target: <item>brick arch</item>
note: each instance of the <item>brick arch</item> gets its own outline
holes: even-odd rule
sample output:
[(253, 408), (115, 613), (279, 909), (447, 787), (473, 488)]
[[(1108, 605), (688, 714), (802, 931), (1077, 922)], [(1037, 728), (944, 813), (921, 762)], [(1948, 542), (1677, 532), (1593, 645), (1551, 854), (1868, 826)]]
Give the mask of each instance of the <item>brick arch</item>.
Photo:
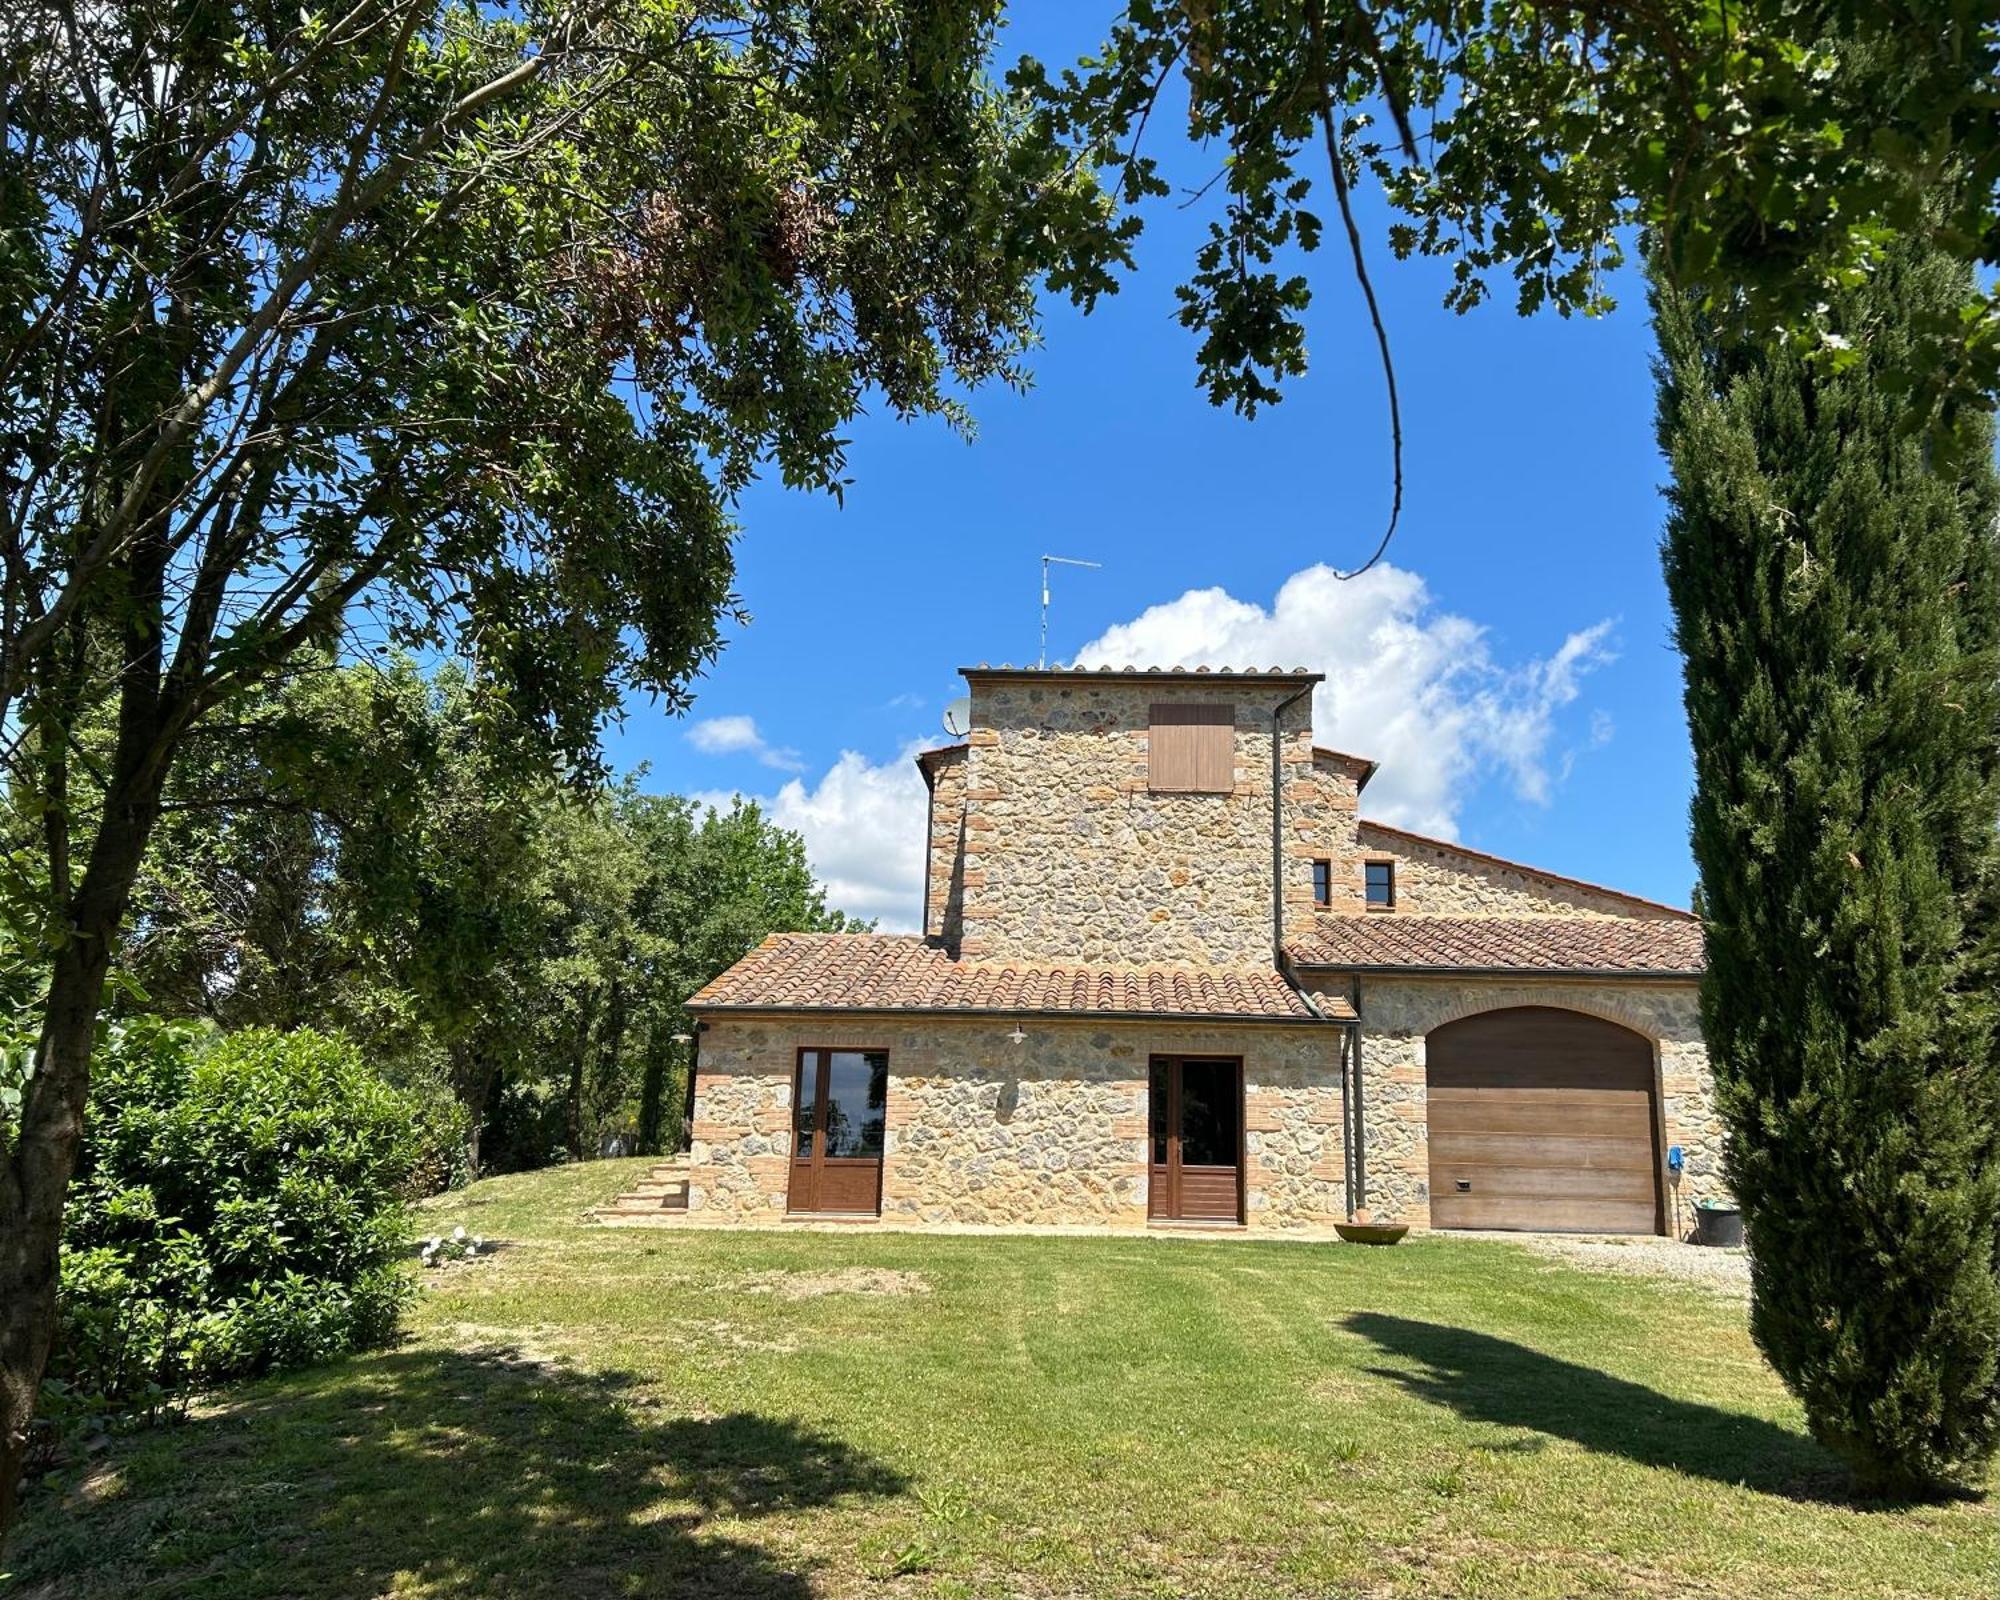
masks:
[(1473, 997), (1460, 1000), (1430, 1021), (1424, 1032), (1424, 1037), (1444, 1026), (1478, 1014), (1527, 1006), (1540, 1006), (1584, 1014), (1619, 1025), (1649, 1041), (1657, 1054), (1662, 1038), (1659, 1032), (1615, 991), (1581, 996), (1573, 990), (1526, 985), (1514, 988), (1490, 990)]

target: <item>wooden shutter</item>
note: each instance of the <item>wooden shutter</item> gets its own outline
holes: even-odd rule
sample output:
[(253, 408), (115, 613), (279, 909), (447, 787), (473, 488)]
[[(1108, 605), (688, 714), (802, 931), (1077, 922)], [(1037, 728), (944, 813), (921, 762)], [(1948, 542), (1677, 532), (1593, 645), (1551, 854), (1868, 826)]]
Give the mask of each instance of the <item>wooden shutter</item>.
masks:
[(1158, 704), (1150, 707), (1148, 754), (1148, 785), (1152, 791), (1226, 793), (1234, 788), (1234, 712), (1230, 705)]

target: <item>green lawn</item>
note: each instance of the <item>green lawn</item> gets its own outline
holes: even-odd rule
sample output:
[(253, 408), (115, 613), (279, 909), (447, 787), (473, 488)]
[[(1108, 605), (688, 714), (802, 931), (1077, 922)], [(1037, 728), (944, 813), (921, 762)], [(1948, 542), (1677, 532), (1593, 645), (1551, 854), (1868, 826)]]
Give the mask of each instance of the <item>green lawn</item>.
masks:
[(628, 1183), (632, 1163), (606, 1163), (484, 1183), (432, 1207), (429, 1226), (467, 1225), (510, 1243), (489, 1261), (431, 1276), (403, 1347), (240, 1390), (185, 1426), (127, 1437), (37, 1486), (11, 1558), (13, 1592), (69, 1596), (671, 1596), (1586, 1595), (1994, 1595), (1997, 1535), (1990, 1502), (1888, 1510), (1856, 1505), (1743, 1332), (1741, 1307), (1690, 1287), (1584, 1273), (1497, 1242), (1422, 1237), (1392, 1251), (1286, 1243), (608, 1230), (577, 1225), (582, 1210)]

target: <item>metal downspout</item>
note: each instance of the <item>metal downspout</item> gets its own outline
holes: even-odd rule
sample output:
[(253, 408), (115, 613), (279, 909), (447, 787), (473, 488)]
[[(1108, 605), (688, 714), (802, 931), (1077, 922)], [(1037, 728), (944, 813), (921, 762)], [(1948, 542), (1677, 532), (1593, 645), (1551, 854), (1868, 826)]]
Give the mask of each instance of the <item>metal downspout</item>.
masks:
[(1357, 1019), (1352, 1026), (1352, 1072), (1353, 1086), (1352, 1137), (1353, 1155), (1352, 1176), (1353, 1204), (1357, 1210), (1367, 1205), (1365, 1138), (1365, 1098), (1363, 1065), (1362, 982), (1357, 974), (1353, 979), (1351, 1002)]
[(1340, 1029), (1341, 1114), (1343, 1138), (1343, 1165), (1345, 1201), (1350, 1217), (1356, 1203), (1354, 1183), (1354, 1154), (1349, 1122), (1349, 1068), (1351, 1043), (1358, 1049), (1358, 1022), (1349, 1022), (1328, 1016), (1322, 1007), (1319, 998), (1302, 983), (1289, 963), (1280, 959), (1278, 972), (1316, 1018)]
[(1282, 756), (1281, 719), (1284, 712), (1312, 692), (1312, 685), (1308, 684), (1277, 705), (1271, 714), (1272, 732), (1272, 829), (1273, 899), (1273, 955), (1275, 963), (1281, 972), (1285, 969), (1284, 940), (1284, 920)]
[[(1284, 949), (1284, 899), (1282, 715), (1293, 705), (1313, 692), (1310, 684), (1281, 701), (1272, 711), (1272, 811), (1273, 959), (1278, 972), (1300, 996), (1307, 1008), (1322, 1021), (1333, 1023), (1292, 970)], [(1350, 1215), (1365, 1202), (1365, 1178), (1360, 1147), (1360, 1078), (1361, 1036), (1356, 1003), (1357, 1021), (1342, 1024), (1341, 1087), (1346, 1203)], [(1350, 1062), (1354, 1084), (1351, 1123), (1349, 1085)], [(1356, 1002), (1359, 997), (1359, 978), (1354, 981)]]
[(1351, 1120), (1350, 1080), (1351, 1068), (1351, 1048), (1354, 1030), (1351, 1026), (1343, 1030), (1340, 1051), (1340, 1064), (1341, 1070), (1340, 1091), (1343, 1144), (1343, 1171), (1344, 1209), (1351, 1220), (1355, 1212), (1354, 1161)]

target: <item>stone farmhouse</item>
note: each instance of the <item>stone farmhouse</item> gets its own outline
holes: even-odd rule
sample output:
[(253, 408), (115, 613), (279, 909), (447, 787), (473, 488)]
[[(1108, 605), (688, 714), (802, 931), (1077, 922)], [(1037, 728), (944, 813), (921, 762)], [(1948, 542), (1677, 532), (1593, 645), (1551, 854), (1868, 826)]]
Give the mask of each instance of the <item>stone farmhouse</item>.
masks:
[(1428, 1227), (1663, 1232), (1685, 1228), (1693, 1201), (1721, 1195), (1719, 1135), (1695, 1000), (1703, 940), (1691, 913), (1364, 819), (1372, 761), (1314, 745), (1310, 701), (1320, 675), (1297, 671), (1023, 669), (970, 667), (970, 732), (917, 758), (931, 796), (923, 934), (774, 935), (691, 1000), (699, 1029), (684, 1196), (688, 1223), (760, 1224), (836, 1217), (912, 1227), (1232, 1228), (1271, 1234), (1325, 1229), (1358, 1211)]

